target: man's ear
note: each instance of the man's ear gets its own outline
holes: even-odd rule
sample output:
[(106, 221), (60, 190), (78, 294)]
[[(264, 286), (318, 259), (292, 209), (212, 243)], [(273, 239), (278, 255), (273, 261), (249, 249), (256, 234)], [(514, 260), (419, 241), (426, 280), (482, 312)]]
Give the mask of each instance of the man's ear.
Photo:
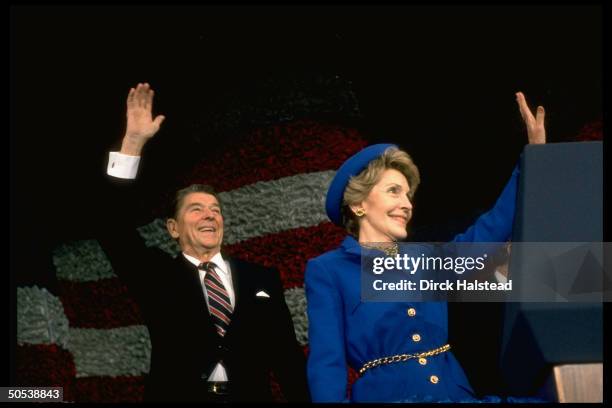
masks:
[(176, 220), (172, 218), (168, 218), (166, 222), (166, 226), (169, 233), (174, 239), (178, 239), (179, 237), (177, 221)]

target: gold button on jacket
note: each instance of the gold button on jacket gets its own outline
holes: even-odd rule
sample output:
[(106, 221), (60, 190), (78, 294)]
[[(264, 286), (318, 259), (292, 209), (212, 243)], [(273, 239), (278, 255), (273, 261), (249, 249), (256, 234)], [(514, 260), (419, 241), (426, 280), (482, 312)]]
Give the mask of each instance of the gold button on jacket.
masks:
[(430, 378), (430, 382), (434, 384), (437, 384), (439, 382), (439, 378), (437, 376), (433, 375)]
[(413, 334), (412, 339), (415, 342), (419, 342), (421, 340), (421, 336), (418, 334)]

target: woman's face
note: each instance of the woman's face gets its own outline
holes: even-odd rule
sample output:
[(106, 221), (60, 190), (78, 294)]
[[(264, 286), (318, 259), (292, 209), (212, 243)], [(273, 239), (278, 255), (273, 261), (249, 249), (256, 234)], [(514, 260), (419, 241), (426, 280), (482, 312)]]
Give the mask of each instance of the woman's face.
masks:
[(365, 215), (360, 217), (359, 242), (389, 242), (404, 239), (407, 235), (407, 225), (412, 215), (412, 205), (409, 198), (410, 187), (406, 178), (402, 173), (394, 169), (385, 169), (379, 181), (372, 189), (364, 201), (360, 205), (350, 206), (354, 211), (359, 208), (365, 209)]

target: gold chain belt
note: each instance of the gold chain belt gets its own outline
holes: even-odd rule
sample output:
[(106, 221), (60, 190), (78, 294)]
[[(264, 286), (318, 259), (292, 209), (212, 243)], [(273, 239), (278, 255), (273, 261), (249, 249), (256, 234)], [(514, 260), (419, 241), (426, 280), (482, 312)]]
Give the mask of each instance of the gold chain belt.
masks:
[(407, 361), (407, 360), (416, 358), (427, 357), (443, 353), (450, 349), (450, 344), (445, 344), (445, 345), (432, 350), (417, 353), (407, 354), (402, 354), (380, 358), (365, 363), (359, 371), (360, 376), (364, 374), (367, 370), (381, 365)]

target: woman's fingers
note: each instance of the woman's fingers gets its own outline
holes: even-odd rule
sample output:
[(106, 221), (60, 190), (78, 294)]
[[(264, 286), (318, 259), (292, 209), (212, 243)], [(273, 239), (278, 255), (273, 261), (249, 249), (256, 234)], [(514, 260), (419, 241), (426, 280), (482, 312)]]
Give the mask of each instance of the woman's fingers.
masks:
[(544, 125), (545, 115), (545, 109), (541, 106), (537, 107), (535, 118), (528, 105), (525, 97), (522, 92), (517, 92), (516, 97), (520, 112), (527, 129), (528, 135), (528, 140), (530, 144), (542, 144), (546, 143), (545, 124)]
[(536, 126), (539, 127), (544, 127), (544, 123), (545, 113), (544, 107), (540, 106), (538, 106), (536, 116)]
[(528, 123), (534, 119), (533, 115), (528, 105), (525, 97), (523, 93), (522, 92), (518, 92), (516, 93), (517, 103), (518, 103), (520, 112), (523, 119), (526, 123)]

